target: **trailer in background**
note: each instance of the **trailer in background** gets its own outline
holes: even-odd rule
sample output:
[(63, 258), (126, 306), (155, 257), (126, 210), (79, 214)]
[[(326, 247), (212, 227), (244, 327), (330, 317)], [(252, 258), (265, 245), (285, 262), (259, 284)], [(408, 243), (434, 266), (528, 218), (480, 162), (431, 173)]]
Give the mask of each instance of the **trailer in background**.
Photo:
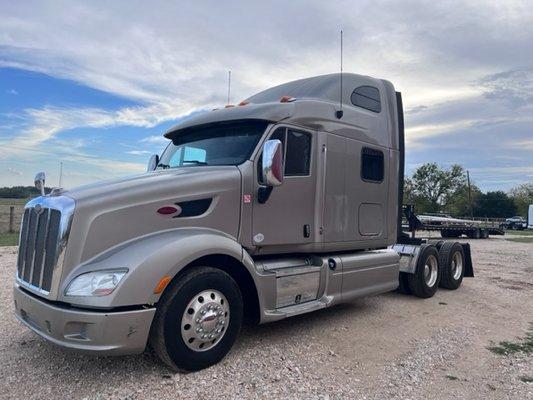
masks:
[(492, 235), (505, 235), (505, 230), (498, 221), (491, 221), (459, 219), (446, 216), (424, 215), (416, 215), (412, 205), (408, 205), (404, 207), (404, 214), (407, 220), (408, 230), (413, 233), (416, 231), (440, 231), (442, 238), (457, 238), (463, 235), (475, 239), (485, 239)]

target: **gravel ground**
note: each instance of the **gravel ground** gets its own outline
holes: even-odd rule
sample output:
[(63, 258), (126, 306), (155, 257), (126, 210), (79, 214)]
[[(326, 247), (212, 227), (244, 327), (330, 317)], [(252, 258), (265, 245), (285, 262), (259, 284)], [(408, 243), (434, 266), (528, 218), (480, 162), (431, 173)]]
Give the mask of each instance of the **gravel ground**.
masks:
[(435, 297), (425, 300), (393, 293), (358, 300), (352, 303), (267, 325), (244, 329), (231, 353), (218, 365), (197, 373), (174, 374), (160, 364), (153, 354), (114, 358), (96, 358), (65, 352), (45, 342), (20, 324), (13, 315), (11, 287), (15, 269), (16, 247), (0, 248), (0, 301), (3, 322), (0, 327), (0, 398), (29, 398), (144, 399), (225, 398), (340, 399), (533, 399), (533, 383), (523, 382), (520, 377), (533, 377), (533, 355), (521, 353), (504, 356), (495, 354), (486, 348), (503, 340), (520, 341), (533, 326), (533, 245), (492, 239), (472, 241), (476, 278), (466, 279), (458, 291), (439, 290)]

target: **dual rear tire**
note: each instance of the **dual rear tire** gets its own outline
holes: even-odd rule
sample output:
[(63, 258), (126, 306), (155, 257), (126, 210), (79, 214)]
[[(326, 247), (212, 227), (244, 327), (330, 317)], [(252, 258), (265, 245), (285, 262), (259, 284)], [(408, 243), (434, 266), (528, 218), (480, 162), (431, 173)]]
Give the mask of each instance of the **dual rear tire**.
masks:
[(415, 271), (413, 274), (400, 273), (400, 291), (407, 293), (411, 293), (420, 298), (430, 298), (435, 294), (439, 286), (447, 289), (454, 290), (460, 287), (465, 271), (465, 256), (461, 244), (457, 242), (448, 241), (439, 243), (439, 248), (429, 242), (421, 246)]

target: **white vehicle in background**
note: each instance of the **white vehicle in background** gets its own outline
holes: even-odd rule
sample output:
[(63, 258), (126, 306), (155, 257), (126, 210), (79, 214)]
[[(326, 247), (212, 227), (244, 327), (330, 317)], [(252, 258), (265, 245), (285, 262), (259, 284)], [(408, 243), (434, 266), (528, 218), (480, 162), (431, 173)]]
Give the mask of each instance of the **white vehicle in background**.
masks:
[(528, 219), (527, 228), (529, 229), (533, 229), (533, 204), (530, 204), (528, 210)]

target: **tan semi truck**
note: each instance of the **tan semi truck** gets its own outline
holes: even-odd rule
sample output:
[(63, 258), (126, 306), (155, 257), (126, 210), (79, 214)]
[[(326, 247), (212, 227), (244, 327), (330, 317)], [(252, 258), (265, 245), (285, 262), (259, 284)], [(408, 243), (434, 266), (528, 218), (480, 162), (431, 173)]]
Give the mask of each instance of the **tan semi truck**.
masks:
[[(14, 294), (16, 314), (20, 321), (45, 339), (62, 347), (99, 355), (140, 354), (149, 344), (164, 362), (174, 369), (199, 370), (220, 361), (232, 347), (243, 322), (265, 323), (329, 307), (339, 303), (400, 288), (423, 298), (431, 297), (439, 286), (457, 290), (464, 276), (474, 276), (468, 245), (453, 242), (425, 243), (401, 233), (401, 207), (404, 155), (403, 115), (401, 96), (388, 81), (352, 74), (333, 74), (294, 81), (263, 91), (236, 106), (200, 113), (178, 124), (164, 134), (170, 141), (161, 156), (152, 156), (146, 174), (101, 182), (65, 191), (58, 188), (26, 204), (21, 230)], [(44, 174), (36, 175), (36, 185), (44, 189)]]

